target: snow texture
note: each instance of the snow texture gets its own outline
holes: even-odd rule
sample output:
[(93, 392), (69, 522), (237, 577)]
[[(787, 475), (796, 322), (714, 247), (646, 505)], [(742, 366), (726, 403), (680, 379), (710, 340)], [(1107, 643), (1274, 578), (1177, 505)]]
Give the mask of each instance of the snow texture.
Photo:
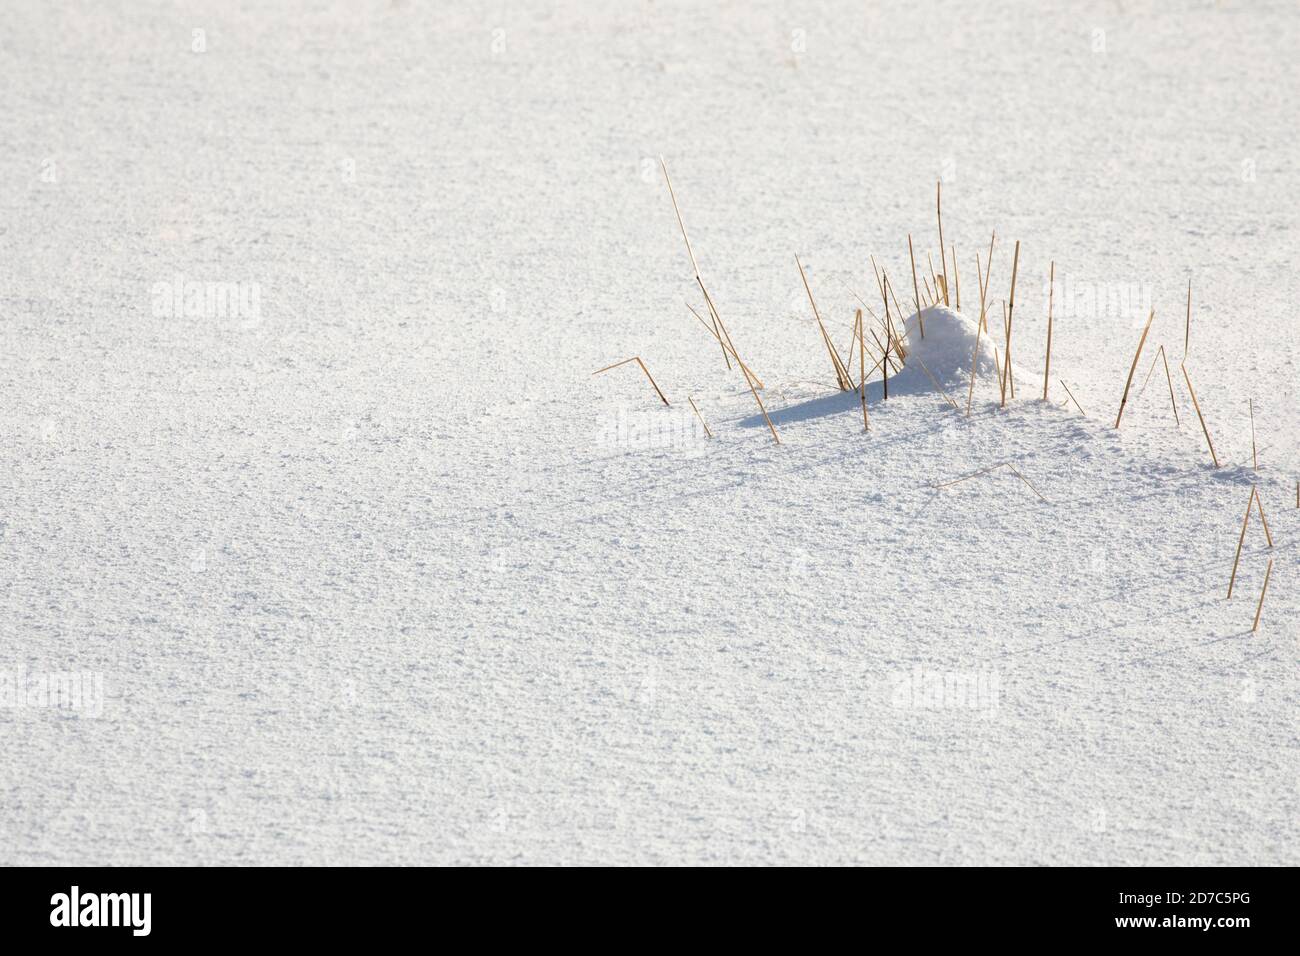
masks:
[[(460, 4), (377, 2), (11, 4), (5, 13), (0, 92), (0, 703), (0, 860), (12, 864), (323, 863), (1295, 864), (1300, 861), (1297, 716), (1300, 573), (1297, 225), (1300, 10), (1292, 3), (1073, 4), (1026, 9), (1018, 3)], [(799, 253), (829, 334), (845, 356), (856, 308), (876, 305), (872, 254), (911, 312), (910, 233), (922, 278), (944, 269), (935, 224), (935, 180), (962, 296), (908, 341), (960, 409), (909, 364), (885, 402), (878, 374), (868, 387), (869, 432), (856, 393), (840, 391), (793, 259)], [(776, 445), (744, 379), (685, 306), (705, 312), (656, 158), (666, 158), (705, 283), (781, 437)], [(1013, 346), (1016, 395), (1002, 410), (992, 369), (1019, 239)], [(981, 260), (995, 228), (988, 330), (969, 418), (965, 406)], [(1228, 579), (1251, 485), (1258, 486), (1274, 544), (1253, 517), (1230, 601)], [(1113, 421), (1149, 308), (1157, 309), (1120, 428)], [(1048, 270), (1055, 263), (1052, 375), (1042, 401)], [(1221, 464), (1214, 468), (1181, 368), (1184, 357)], [(639, 354), (671, 404), (663, 405), (635, 362), (593, 377), (594, 370)], [(1274, 565), (1259, 631), (1250, 630), (1269, 559)]]

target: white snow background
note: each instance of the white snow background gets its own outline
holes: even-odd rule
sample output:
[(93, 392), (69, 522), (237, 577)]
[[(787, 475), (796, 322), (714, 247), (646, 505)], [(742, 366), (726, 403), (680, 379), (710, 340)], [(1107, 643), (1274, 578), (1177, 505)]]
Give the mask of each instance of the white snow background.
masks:
[[(7, 4), (0, 25), (0, 824), (0, 863), (489, 863), (1296, 864), (1300, 406), (1297, 402), (1300, 11), (1293, 2), (857, 3), (26, 2)], [(1016, 242), (1021, 241), (1014, 342), (1018, 395), (1003, 412), (982, 377), (969, 420), (924, 388), (861, 408), (838, 393), (793, 258), (799, 253), (829, 330), (844, 349), (859, 294), (874, 307), (871, 253), (911, 304), (907, 235), (939, 265), (933, 194), (939, 179), (967, 316), (992, 229), (995, 346)], [(656, 157), (666, 157), (706, 284), (782, 435), (775, 446), (748, 390), (683, 303), (703, 309)], [(244, 311), (168, 307), (173, 282), (238, 284)], [(103, 682), (99, 706), (7, 692), (73, 673)], [(1232, 601), (1224, 596), (1251, 483), (1261, 492), (1275, 547), (1252, 519)], [(1181, 374), (1187, 280), (1194, 308), (1187, 365), (1223, 466), (1214, 469)], [(1040, 401), (1049, 262), (1057, 275), (1050, 403)], [(1112, 424), (1148, 308), (1157, 310), (1121, 429)], [(634, 364), (592, 378), (596, 368), (640, 355), (673, 405), (664, 407)], [(1162, 368), (1141, 388), (1161, 344), (1175, 378), (1176, 426)], [(1275, 561), (1259, 631), (1250, 630), (1268, 559)], [(1003, 467), (940, 489), (935, 485), (1009, 461), (1047, 500)], [(1259, 471), (1253, 470), (1248, 400), (1253, 400)], [(716, 437), (695, 425), (691, 395)]]

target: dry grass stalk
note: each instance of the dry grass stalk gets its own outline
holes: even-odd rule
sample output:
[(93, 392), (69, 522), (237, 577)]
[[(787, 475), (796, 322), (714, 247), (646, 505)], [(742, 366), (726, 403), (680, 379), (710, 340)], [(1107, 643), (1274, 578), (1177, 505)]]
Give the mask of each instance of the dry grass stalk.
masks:
[[(732, 348), (730, 343), (718, 332), (718, 315), (709, 307), (708, 313), (712, 318), (713, 327), (708, 329), (708, 324), (688, 301), (686, 306), (698, 322), (705, 327), (705, 331), (718, 340), (718, 345), (722, 346), (723, 355), (731, 355), (741, 367), (742, 375), (754, 381), (758, 388), (764, 388), (762, 379), (755, 375), (754, 370), (744, 363)], [(727, 368), (731, 370), (731, 363), (727, 362)], [(705, 302), (709, 302), (706, 295)], [(699, 287), (703, 288), (703, 283)]]
[(1082, 414), (1086, 415), (1086, 413), (1074, 397), (1063, 380), (1058, 379), (1062, 385), (1070, 399), (1076, 406)]
[(1185, 365), (1181, 366), (1189, 392), (1199, 419), (1210, 450), (1215, 467), (1218, 468), (1219, 464), (1205, 420), (1202, 413)]
[[(1007, 310), (1005, 353), (1005, 372), (1010, 388), (1011, 397), (1015, 398), (1011, 338), (1014, 316), (1014, 304), (1020, 243), (1017, 239), (1014, 252), (1009, 304)], [(1002, 402), (1005, 406), (1005, 390)]]
[(661, 154), (660, 160), (671, 199), (681, 232), (691, 260), (693, 269), (696, 277), (700, 277), (700, 270), (686, 231), (683, 218), (678, 204), (665, 161)]
[[(941, 254), (941, 266), (943, 270), (944, 286), (944, 292), (943, 297), (945, 306), (949, 305), (947, 286), (948, 269), (947, 265), (942, 225), (941, 200), (941, 181), (937, 181), (936, 186), (936, 208), (938, 223), (939, 242)], [(955, 261), (955, 250), (954, 252), (954, 263)]]
[(718, 331), (716, 317), (713, 320), (715, 338), (718, 339), (721, 351), (728, 371), (731, 371), (731, 364), (726, 347), (722, 345), (721, 337)]
[(1185, 345), (1183, 362), (1185, 363), (1188, 354), (1190, 337), (1191, 290), (1191, 280), (1189, 277), (1187, 296), (1186, 324), (1185, 329)]
[(1254, 500), (1265, 533), (1269, 548), (1273, 548), (1273, 540), (1271, 536), (1271, 532), (1262, 507), (1262, 495), (1256, 490)]
[(1042, 500), (1046, 503), (1051, 504), (1031, 482), (1010, 462), (1001, 462), (963, 476), (941, 483), (932, 483), (931, 487), (937, 490), (954, 485), (991, 472), (999, 468), (1007, 468)]
[(1257, 631), (1259, 624), (1263, 605), (1269, 582), (1271, 575), (1271, 571), (1274, 560), (1270, 559), (1267, 566), (1266, 573), (1257, 608), (1252, 628), (1252, 633)]
[(1044, 401), (1048, 401), (1048, 391), (1050, 367), (1050, 358), (1052, 338), (1053, 322), (1054, 276), (1054, 261), (1052, 259), (1049, 270), (1049, 306), (1045, 361), (1043, 396)]
[[(731, 354), (740, 366), (745, 378), (766, 418), (766, 412), (758, 398), (755, 386), (762, 388), (762, 383), (741, 360), (719, 315), (714, 304), (703, 283), (697, 260), (693, 251), (671, 180), (665, 161), (661, 154), (660, 161), (671, 200), (683, 239), (687, 249), (697, 283), (700, 287), (715, 326), (712, 332), (721, 345), (725, 338), (726, 346), (723, 350), (725, 360), (728, 348)], [(775, 428), (772, 428), (773, 437), (776, 438)], [(723, 335), (717, 335), (720, 328)], [(772, 424), (768, 419), (769, 428)], [(649, 378), (649, 373), (647, 369), (646, 373)], [(659, 391), (657, 385), (655, 391)], [(695, 317), (700, 318), (697, 313)], [(666, 405), (668, 400), (664, 399)]]
[(1004, 360), (1000, 380), (1001, 406), (1005, 408), (1009, 381), (1012, 375), (1010, 357), (1010, 328), (1006, 303), (1004, 299), (1003, 303), (1004, 327)]
[[(996, 236), (996, 231), (994, 230), (991, 235), (988, 257), (985, 264), (985, 268), (982, 286), (985, 291), (989, 288), (989, 279), (991, 268), (991, 264)], [(981, 317), (981, 323), (987, 332), (987, 324), (983, 307), (983, 292), (982, 294)]]
[(1126, 405), (1133, 375), (1147, 336), (1154, 319), (1154, 308), (1153, 308), (1145, 325), (1128, 375), (1115, 425), (1118, 428)]
[(980, 290), (980, 314), (977, 323), (977, 337), (973, 352), (970, 383), (968, 391), (968, 400), (966, 414), (970, 416), (977, 370), (980, 341), (984, 323), (986, 288), (981, 274), (979, 255), (977, 251), (977, 266), (976, 275)]
[(954, 286), (954, 291), (956, 302), (956, 309), (959, 313), (961, 309), (960, 290), (960, 281), (955, 244), (953, 244), (951, 249), (952, 253), (952, 266)]
[(1156, 367), (1159, 363), (1160, 357), (1158, 353), (1153, 359), (1148, 371), (1148, 375), (1144, 378), (1144, 382), (1138, 393), (1139, 398), (1145, 391), (1153, 374)]
[(1172, 385), (1172, 379), (1169, 371), (1166, 354), (1162, 344), (1158, 354), (1162, 362), (1166, 373), (1168, 387), (1171, 400), (1171, 406), (1176, 422), (1176, 426), (1180, 427), (1181, 422), (1178, 413), (1174, 392)]
[(723, 339), (718, 329), (717, 319), (711, 315), (712, 328), (689, 302), (685, 302), (687, 308), (700, 323), (704, 327), (706, 331), (713, 335), (720, 347), (729, 372), (732, 368), (729, 356), (729, 348), (727, 344)]
[(1234, 559), (1227, 596), (1230, 600), (1232, 595), (1241, 552), (1252, 508), (1256, 495), (1256, 487), (1252, 485), (1250, 496), (1244, 518)]
[(867, 407), (865, 387), (866, 379), (865, 358), (864, 324), (861, 309), (858, 313), (857, 329), (859, 350), (860, 370), (859, 391), (864, 422), (864, 431), (869, 431), (869, 421)]
[(851, 380), (823, 324), (803, 268), (798, 256), (796, 255), (796, 262), (816, 320), (833, 365), (837, 382), (842, 392), (852, 389)]
[(704, 428), (707, 437), (711, 439), (713, 435), (707, 424), (700, 413), (698, 408), (694, 402), (692, 397), (688, 396), (688, 400), (697, 417)]
[(742, 371), (743, 375), (776, 443), (780, 445), (780, 439), (755, 387), (756, 377), (751, 374), (748, 367), (738, 355), (725, 324), (713, 304), (710, 296), (697, 275), (697, 281), (709, 307), (711, 312), (715, 317), (733, 355)]
[(638, 355), (633, 357), (614, 363), (593, 373), (593, 377), (602, 373), (629, 363), (635, 361), (639, 365), (665, 406), (670, 406), (669, 402), (657, 385), (645, 364)]
[(1253, 411), (1253, 399), (1248, 399), (1248, 405), (1250, 417), (1252, 446), (1252, 450), (1253, 470), (1258, 471), (1258, 461), (1254, 422)]
[(921, 318), (921, 307), (917, 280), (915, 259), (912, 239), (909, 233), (908, 238), (909, 251), (914, 287), (914, 294), (917, 310), (917, 314), (920, 324), (921, 338), (925, 338), (923, 318)]
[(923, 361), (917, 355), (913, 355), (921, 369), (935, 386), (941, 393), (945, 399), (952, 407), (960, 412), (960, 408), (943, 386), (930, 371)]
[(892, 284), (887, 274), (882, 270), (886, 290), (888, 291), (890, 298), (894, 306), (894, 313), (898, 315), (900, 323), (905, 321), (905, 312), (899, 304), (893, 289)]
[(882, 359), (879, 364), (882, 372), (882, 380), (883, 400), (888, 400), (888, 384), (889, 374), (888, 367), (889, 363), (888, 360), (890, 352), (890, 330), (886, 330), (887, 339), (884, 345), (881, 344), (874, 330), (872, 330), (872, 335), (876, 342), (878, 348), (882, 349)]

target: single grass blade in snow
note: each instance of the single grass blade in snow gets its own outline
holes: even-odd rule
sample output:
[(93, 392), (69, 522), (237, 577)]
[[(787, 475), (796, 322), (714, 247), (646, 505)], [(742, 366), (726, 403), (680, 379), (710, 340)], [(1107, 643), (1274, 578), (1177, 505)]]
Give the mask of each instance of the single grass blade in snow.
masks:
[(1027, 486), (1045, 503), (1052, 504), (1011, 462), (1001, 462), (979, 470), (942, 483), (932, 483), (931, 487), (937, 490), (954, 485), (991, 472), (999, 468), (1007, 468), (1021, 481)]
[[(739, 360), (739, 356), (734, 352), (729, 343), (719, 332), (719, 319), (710, 307), (709, 309), (713, 324), (712, 329), (690, 304), (686, 303), (687, 307), (705, 329), (717, 339), (725, 355), (730, 354), (742, 368), (742, 373), (748, 378), (753, 380), (759, 389), (763, 389), (765, 386), (756, 374)], [(732, 366), (728, 362), (728, 371)]]
[(816, 320), (833, 365), (837, 382), (841, 391), (848, 391), (852, 386), (844, 366), (826, 330), (819, 313), (804, 270), (797, 254), (795, 255), (796, 262)]
[(744, 377), (751, 387), (764, 388), (763, 384), (756, 374), (741, 360), (727, 329), (711, 297), (699, 276), (695, 276), (711, 315), (721, 330), (728, 347), (733, 357), (735, 357)]
[(1251, 428), (1252, 450), (1253, 470), (1258, 471), (1258, 461), (1253, 412), (1253, 399), (1248, 399), (1248, 404)]
[(1004, 365), (999, 379), (1000, 397), (1000, 406), (1005, 408), (1007, 393), (1008, 381), (1011, 366), (1010, 359), (1010, 331), (1008, 321), (1008, 314), (1005, 299), (1002, 308), (1004, 320), (1003, 324), (1004, 338)]
[(727, 350), (722, 344), (721, 337), (718, 331), (716, 317), (713, 320), (715, 338), (718, 339), (722, 354), (728, 371), (731, 371), (731, 365)]
[(645, 364), (638, 355), (612, 364), (593, 373), (593, 377), (602, 373), (629, 363), (634, 361), (638, 363), (660, 398), (666, 406), (671, 405), (657, 385), (654, 380)]
[(1049, 304), (1044, 376), (1043, 397), (1044, 402), (1048, 400), (1048, 391), (1053, 323), (1054, 275), (1054, 261), (1052, 259), (1049, 270)]
[(973, 394), (977, 373), (980, 339), (984, 324), (985, 297), (986, 293), (980, 267), (979, 253), (977, 251), (977, 267), (976, 274), (980, 289), (980, 313), (977, 323), (977, 335), (972, 357), (972, 364), (966, 412), (968, 418), (971, 413)]
[(711, 439), (713, 435), (707, 424), (701, 414), (692, 397), (688, 395), (688, 401), (704, 429), (707, 437)]
[(1080, 412), (1086, 416), (1086, 411), (1081, 406), (1075, 398), (1064, 381), (1059, 379), (1058, 379), (1072, 402), (1076, 405)]
[(1177, 428), (1181, 423), (1178, 413), (1177, 406), (1172, 385), (1172, 379), (1169, 371), (1166, 354), (1162, 344), (1159, 350), (1159, 356), (1164, 366), (1171, 402), (1171, 406), (1175, 419)]
[(1154, 319), (1154, 308), (1153, 308), (1145, 325), (1126, 381), (1115, 425), (1118, 429), (1126, 405), (1133, 375), (1144, 344)]
[[(991, 234), (988, 256), (986, 261), (982, 287), (986, 291), (990, 286), (990, 275), (993, 252), (996, 236), (995, 229)], [(987, 325), (984, 311), (984, 292), (982, 292), (981, 311), (981, 323), (987, 332)]]
[[(946, 307), (949, 303), (947, 285), (948, 268), (946, 258), (942, 224), (941, 201), (941, 181), (937, 181), (936, 186), (936, 208), (938, 223), (939, 242), (941, 254), (941, 266), (943, 270), (944, 284), (944, 303)], [(954, 263), (955, 261), (955, 249), (954, 251)]]
[(1232, 595), (1241, 552), (1256, 494), (1256, 487), (1252, 484), (1250, 495), (1242, 525), (1232, 568), (1227, 596), (1229, 600)]
[(1254, 499), (1255, 505), (1258, 511), (1269, 548), (1273, 548), (1273, 541), (1267, 520), (1262, 507), (1262, 496), (1256, 488)]
[(700, 272), (696, 258), (689, 240), (684, 222), (675, 194), (665, 161), (661, 154), (660, 161), (676, 216), (696, 277), (700, 277)]
[(960, 287), (960, 281), (955, 244), (952, 244), (952, 266), (954, 286), (954, 291), (956, 302), (956, 308), (959, 313), (961, 310)]
[(730, 349), (732, 354), (736, 359), (751, 393), (755, 399), (776, 443), (780, 445), (780, 440), (757, 391), (755, 384), (757, 377), (752, 375), (747, 366), (740, 357), (737, 352), (725, 325), (700, 277), (696, 276), (697, 283), (700, 287), (711, 313), (715, 318)]
[(889, 374), (888, 369), (890, 349), (891, 347), (890, 332), (887, 328), (886, 333), (887, 339), (885, 344), (881, 344), (873, 329), (871, 333), (878, 347), (882, 349), (882, 359), (879, 365), (882, 372), (882, 382), (883, 400), (888, 400), (888, 384)]
[(1204, 433), (1215, 467), (1218, 468), (1219, 464), (1205, 420), (1202, 413), (1193, 387), (1188, 373), (1185, 364), (1181, 366), (1187, 386)]
[(862, 319), (862, 313), (859, 309), (858, 314), (857, 328), (860, 364), (860, 374), (859, 389), (864, 422), (864, 431), (869, 431), (869, 423), (866, 399), (865, 385), (866, 381), (865, 358), (865, 342), (863, 332), (864, 323)]
[(908, 239), (909, 250), (914, 288), (914, 294), (920, 327), (921, 337), (924, 338), (924, 323), (921, 317), (921, 307), (919, 295), (919, 287), (917, 281), (915, 258), (912, 240), (909, 232)]
[[(1010, 291), (1010, 298), (1007, 311), (1005, 354), (1005, 367), (1011, 395), (1015, 397), (1012, 355), (1012, 332), (1014, 317), (1014, 308), (1020, 241), (1017, 239), (1013, 260), (1013, 268)], [(1005, 407), (1005, 392), (1004, 391), (1003, 402)]]
[(1252, 627), (1252, 633), (1258, 630), (1263, 605), (1271, 575), (1273, 560), (1269, 559), (1265, 577)]

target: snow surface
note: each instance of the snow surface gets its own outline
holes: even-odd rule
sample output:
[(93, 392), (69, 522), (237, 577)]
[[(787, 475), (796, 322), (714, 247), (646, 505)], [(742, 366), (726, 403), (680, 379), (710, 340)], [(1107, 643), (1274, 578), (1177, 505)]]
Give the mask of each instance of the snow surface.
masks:
[[(612, 863), (1293, 864), (1300, 862), (1296, 703), (1300, 444), (1297, 230), (1300, 12), (1293, 3), (1073, 4), (1062, 10), (1005, 3), (443, 4), (367, 3), (10, 5), (0, 35), (0, 462), (0, 673), (99, 675), (102, 713), (49, 706), (0, 707), (0, 860), (7, 863)], [(1021, 241), (1013, 346), (1018, 398), (1000, 411), (992, 375), (982, 368), (969, 419), (925, 383), (869, 397), (869, 433), (856, 395), (838, 391), (793, 258), (799, 253), (829, 331), (842, 349), (860, 296), (873, 306), (872, 253), (909, 304), (908, 236), (940, 268), (933, 199), (939, 178), (968, 321), (981, 257), (996, 227), (988, 323), (998, 347), (1014, 242)], [(782, 438), (774, 444), (750, 391), (683, 303), (704, 309), (655, 158), (666, 157), (704, 278)], [(168, 314), (162, 299), (176, 281), (256, 284), (257, 315)], [(1275, 547), (1252, 520), (1232, 601), (1224, 596), (1251, 483), (1259, 485)], [(1213, 468), (1182, 374), (1187, 279), (1194, 301), (1187, 365), (1223, 467)], [(952, 324), (955, 343), (935, 360), (954, 396), (964, 387), (970, 325)], [(1049, 402), (1040, 401), (1050, 262), (1058, 277)], [(1112, 423), (1149, 307), (1157, 311), (1119, 431)], [(639, 354), (672, 404), (664, 406), (634, 363), (592, 378), (596, 368)], [(1275, 563), (1259, 632), (1249, 631), (1269, 558)], [(1161, 367), (1146, 377), (1164, 345), (1179, 421)]]

